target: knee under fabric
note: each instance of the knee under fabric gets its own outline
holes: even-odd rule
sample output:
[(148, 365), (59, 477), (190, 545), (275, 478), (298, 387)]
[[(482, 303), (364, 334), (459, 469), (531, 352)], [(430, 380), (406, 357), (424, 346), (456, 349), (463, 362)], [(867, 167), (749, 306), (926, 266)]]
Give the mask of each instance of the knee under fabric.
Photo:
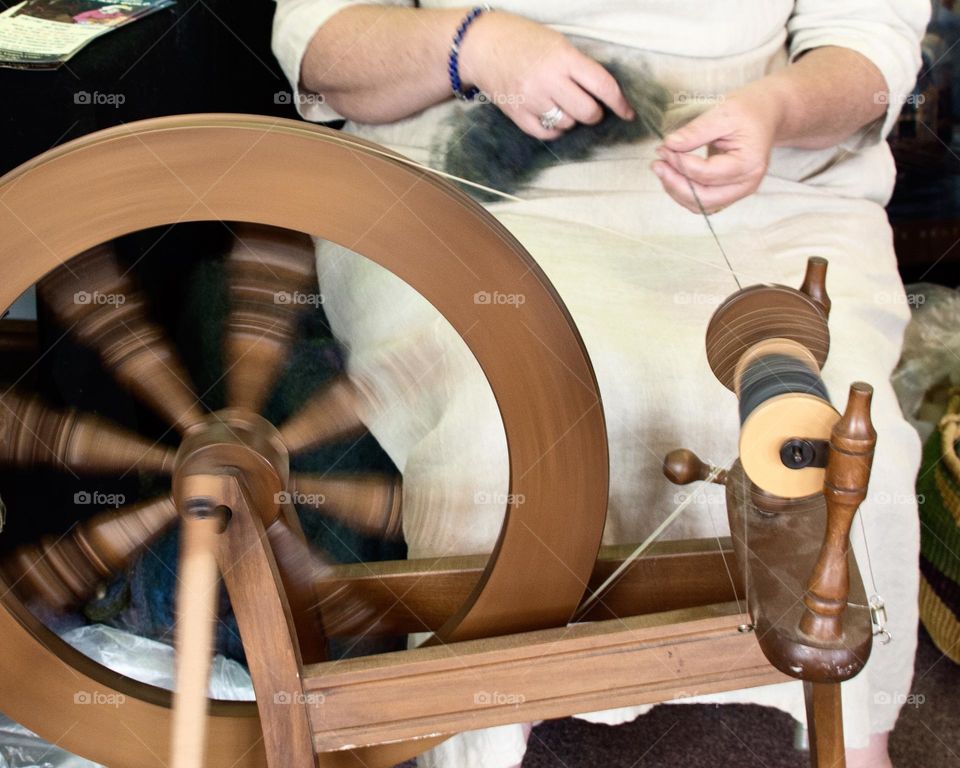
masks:
[[(595, 125), (578, 124), (555, 140), (546, 142), (526, 134), (494, 104), (489, 102), (458, 112), (450, 121), (451, 131), (432, 148), (434, 165), (450, 174), (510, 194), (542, 170), (552, 165), (588, 158), (597, 147), (628, 143), (659, 135), (669, 97), (668, 91), (641, 71), (630, 71), (613, 61), (603, 65), (614, 76), (637, 115), (633, 121), (625, 121), (603, 105), (603, 118)], [(473, 196), (484, 202), (498, 200), (498, 196), (469, 188)]]

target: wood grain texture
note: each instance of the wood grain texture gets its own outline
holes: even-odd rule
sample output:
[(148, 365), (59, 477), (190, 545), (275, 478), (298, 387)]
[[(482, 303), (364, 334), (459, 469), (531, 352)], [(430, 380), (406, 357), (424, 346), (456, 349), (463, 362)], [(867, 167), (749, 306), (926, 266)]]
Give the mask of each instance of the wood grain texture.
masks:
[(798, 342), (809, 349), (821, 369), (829, 352), (830, 338), (826, 317), (820, 305), (811, 297), (795, 288), (779, 285), (754, 285), (737, 292), (720, 305), (711, 318), (706, 335), (706, 349), (708, 361), (717, 379), (729, 389), (735, 389), (734, 371), (742, 355), (756, 343), (772, 338), (783, 338)]
[(162, 327), (150, 317), (147, 298), (118, 260), (112, 244), (102, 244), (79, 255), (66, 266), (52, 272), (38, 286), (38, 295), (61, 325), (84, 345), (98, 353), (106, 369), (121, 386), (133, 393), (183, 434), (203, 419), (203, 413), (185, 368)]
[(823, 495), (794, 500), (777, 499), (774, 507), (757, 508), (750, 483), (738, 461), (730, 471), (727, 484), (727, 508), (737, 559), (746, 572), (747, 596), (758, 640), (769, 661), (784, 673), (801, 679), (824, 683), (845, 681), (859, 673), (869, 657), (872, 644), (872, 626), (864, 587), (852, 551), (846, 554), (850, 579), (849, 604), (842, 617), (843, 629), (840, 638), (829, 641), (815, 641), (800, 631), (800, 620), (806, 608), (803, 599), (823, 542), (826, 529), (826, 506)]
[(826, 522), (821, 549), (808, 581), (804, 599), (806, 608), (800, 620), (800, 630), (816, 644), (841, 642), (844, 635), (844, 617), (850, 592), (850, 532), (854, 517), (866, 497), (877, 438), (870, 415), (873, 388), (861, 381), (851, 385), (846, 409), (840, 421), (833, 427), (823, 489), (826, 506)]
[(805, 681), (804, 688), (811, 761), (811, 768), (845, 768), (845, 745), (843, 727), (841, 697), (841, 688), (839, 683), (817, 683)]
[[(331, 750), (540, 719), (779, 682), (787, 679), (766, 662), (752, 634), (737, 630), (748, 619), (731, 604), (647, 616), (573, 625), (563, 628), (418, 649), (408, 652), (309, 666), (304, 670), (304, 690), (318, 697), (308, 706), (317, 750)], [(389, 719), (375, 714), (389, 709)]]

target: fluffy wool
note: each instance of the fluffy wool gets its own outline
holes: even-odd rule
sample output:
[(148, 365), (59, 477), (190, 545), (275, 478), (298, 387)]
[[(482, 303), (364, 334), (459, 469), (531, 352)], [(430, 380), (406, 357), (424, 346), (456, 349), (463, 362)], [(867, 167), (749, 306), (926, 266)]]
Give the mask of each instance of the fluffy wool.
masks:
[[(631, 71), (615, 62), (603, 64), (617, 81), (638, 116), (632, 121), (623, 120), (605, 106), (602, 120), (594, 125), (578, 124), (554, 141), (546, 142), (526, 134), (493, 103), (487, 102), (461, 112), (451, 119), (450, 131), (443, 134), (448, 137), (433, 148), (434, 165), (453, 175), (507, 193), (512, 193), (542, 170), (553, 165), (588, 158), (598, 146), (635, 142), (660, 133), (669, 96), (668, 91), (641, 71)], [(494, 201), (499, 197), (470, 187), (469, 193), (484, 202)]]

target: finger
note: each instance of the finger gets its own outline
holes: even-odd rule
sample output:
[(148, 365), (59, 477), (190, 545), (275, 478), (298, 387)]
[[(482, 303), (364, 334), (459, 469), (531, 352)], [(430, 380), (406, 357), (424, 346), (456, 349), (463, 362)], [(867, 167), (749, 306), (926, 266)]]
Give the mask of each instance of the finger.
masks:
[(663, 145), (669, 149), (676, 152), (687, 153), (702, 147), (723, 137), (730, 131), (726, 120), (716, 106), (696, 118), (686, 125), (672, 132), (664, 138)]
[(701, 203), (707, 214), (717, 212), (752, 193), (757, 185), (747, 182), (722, 186), (707, 187), (688, 180), (664, 161), (656, 161), (653, 165), (654, 172), (660, 179), (665, 190), (675, 200), (689, 210), (699, 214)]
[(602, 65), (583, 54), (578, 53), (578, 57), (570, 72), (571, 78), (587, 92), (609, 107), (616, 114), (624, 120), (633, 120), (636, 116), (633, 109), (622, 92), (615, 78)]
[(657, 151), (658, 156), (681, 174), (700, 184), (708, 186), (720, 186), (738, 183), (750, 180), (754, 176), (763, 174), (762, 165), (757, 169), (747, 164), (743, 157), (734, 153), (718, 153), (706, 158), (691, 154), (674, 152), (662, 146)]
[(588, 93), (571, 79), (563, 78), (560, 83), (554, 86), (553, 93), (554, 100), (573, 121), (584, 124), (593, 125), (601, 121), (603, 114), (603, 109), (593, 96)]

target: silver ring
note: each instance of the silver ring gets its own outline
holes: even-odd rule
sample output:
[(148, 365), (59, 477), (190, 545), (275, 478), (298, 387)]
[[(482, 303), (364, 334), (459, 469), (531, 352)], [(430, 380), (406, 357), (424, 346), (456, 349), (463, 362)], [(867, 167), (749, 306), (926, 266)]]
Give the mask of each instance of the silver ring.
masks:
[(554, 107), (540, 115), (539, 120), (542, 127), (546, 130), (553, 130), (565, 116), (565, 114), (561, 108), (555, 105)]

